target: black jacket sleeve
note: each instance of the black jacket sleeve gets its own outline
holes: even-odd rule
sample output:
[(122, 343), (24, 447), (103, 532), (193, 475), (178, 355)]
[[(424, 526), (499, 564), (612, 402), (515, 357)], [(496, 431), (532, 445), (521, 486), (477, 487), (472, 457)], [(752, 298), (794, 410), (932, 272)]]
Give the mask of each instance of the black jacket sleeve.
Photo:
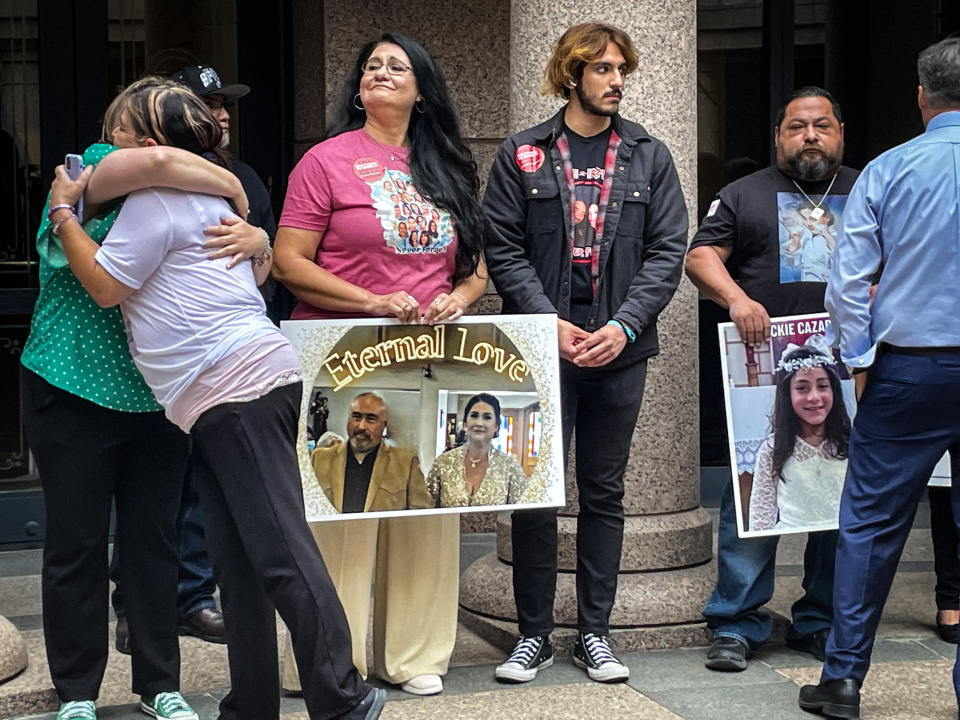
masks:
[(486, 246), (486, 259), (488, 270), (498, 292), (510, 305), (532, 314), (557, 313), (556, 309), (546, 295), (540, 279), (527, 254), (526, 220), (527, 216), (526, 200), (519, 169), (514, 161), (515, 145), (509, 138), (498, 150), (489, 177), (482, 204), (483, 209), (490, 222)]
[(676, 292), (681, 276), (687, 241), (688, 221), (686, 206), (678, 176), (669, 150), (661, 143), (657, 143), (654, 158), (654, 170), (650, 179), (651, 194), (643, 236), (643, 262), (630, 284), (627, 296), (613, 317), (627, 323), (639, 334), (656, 322), (658, 316)]

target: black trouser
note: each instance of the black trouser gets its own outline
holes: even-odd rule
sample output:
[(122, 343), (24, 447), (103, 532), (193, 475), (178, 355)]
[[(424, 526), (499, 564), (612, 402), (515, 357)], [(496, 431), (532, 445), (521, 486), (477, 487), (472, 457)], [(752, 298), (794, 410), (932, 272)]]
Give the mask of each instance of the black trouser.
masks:
[[(646, 373), (646, 360), (621, 368), (579, 368), (562, 361), (560, 375), (564, 456), (566, 460), (572, 435), (576, 429), (576, 476), (579, 498), (577, 541), (577, 574), (578, 628), (584, 632), (608, 634), (609, 618), (616, 592), (624, 525), (623, 498), (624, 490), (623, 477), (641, 404)], [(557, 570), (557, 510), (514, 511), (512, 518), (513, 580), (520, 632), (524, 636), (545, 635), (554, 629), (553, 613)]]
[[(204, 609), (216, 609), (214, 595), (216, 589), (211, 562), (207, 550), (204, 522), (198, 493), (193, 478), (188, 474), (184, 480), (176, 522), (178, 541), (178, 570), (177, 603), (178, 617), (181, 623), (186, 623), (194, 615)], [(123, 584), (118, 577), (120, 541), (114, 540), (110, 565), (110, 578), (114, 583), (111, 601), (117, 619), (125, 615)]]
[(933, 544), (936, 581), (935, 593), (936, 597), (936, 606), (938, 610), (960, 610), (960, 559), (958, 555), (958, 537), (954, 520), (951, 499), (951, 487), (928, 487), (930, 509), (931, 533)]
[(295, 447), (302, 389), (299, 383), (281, 387), (252, 402), (222, 404), (203, 413), (192, 429), (193, 450), (190, 470), (197, 482), (206, 523), (208, 546), (219, 586), (226, 628), (232, 689), (220, 704), (222, 719), (274, 720), (279, 717), (279, 682), (275, 607), (291, 632), (306, 705), (311, 720), (337, 717), (358, 705), (369, 691), (352, 662), (351, 640), (346, 617), (305, 518), (299, 468)]
[(108, 535), (112, 499), (117, 509), (117, 535), (125, 549), (118, 569), (127, 591), (127, 614), (131, 632), (132, 691), (145, 696), (179, 689), (179, 650), (175, 607), (177, 572), (175, 520), (187, 458), (188, 438), (159, 412), (131, 413), (109, 410), (51, 385), (31, 371), (21, 368), (24, 426), (40, 474), (46, 507), (46, 529), (42, 576), (43, 620), (48, 661), (55, 688), (62, 702), (97, 698), (108, 654)]

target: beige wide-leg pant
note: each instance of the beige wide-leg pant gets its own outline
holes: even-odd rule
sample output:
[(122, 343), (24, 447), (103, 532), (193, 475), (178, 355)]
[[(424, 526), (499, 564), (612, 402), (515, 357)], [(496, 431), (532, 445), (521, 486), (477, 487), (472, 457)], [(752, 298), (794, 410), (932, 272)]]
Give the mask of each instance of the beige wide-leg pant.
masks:
[[(310, 526), (344, 608), (350, 628), (354, 663), (361, 674), (367, 677), (366, 638), (370, 613), (371, 585), (374, 581), (374, 662), (377, 675), (390, 683), (401, 684), (418, 675), (446, 673), (456, 637), (458, 604), (460, 519), (458, 514), (399, 518), (319, 522)], [(288, 632), (283, 657), (282, 686), (285, 690), (300, 690), (301, 686)]]

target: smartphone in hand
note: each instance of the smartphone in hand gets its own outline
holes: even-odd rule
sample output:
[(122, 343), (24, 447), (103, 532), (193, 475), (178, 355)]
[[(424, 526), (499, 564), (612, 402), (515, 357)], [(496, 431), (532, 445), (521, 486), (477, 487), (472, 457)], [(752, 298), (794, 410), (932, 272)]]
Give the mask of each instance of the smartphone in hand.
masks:
[[(84, 168), (83, 159), (81, 155), (69, 153), (65, 157), (65, 165), (66, 171), (71, 180), (76, 180), (80, 175)], [(82, 194), (77, 204), (76, 212), (79, 222), (83, 223), (83, 198)]]

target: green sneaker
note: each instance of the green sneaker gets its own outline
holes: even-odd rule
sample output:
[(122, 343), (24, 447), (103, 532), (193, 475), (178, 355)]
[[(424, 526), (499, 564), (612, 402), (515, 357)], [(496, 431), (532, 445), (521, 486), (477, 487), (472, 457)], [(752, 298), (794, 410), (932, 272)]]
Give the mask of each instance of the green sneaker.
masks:
[(95, 706), (93, 701), (71, 701), (62, 703), (57, 716), (57, 720), (96, 720)]
[(199, 720), (198, 716), (185, 700), (179, 692), (166, 692), (158, 694), (152, 698), (141, 696), (140, 708), (142, 712), (162, 720)]

